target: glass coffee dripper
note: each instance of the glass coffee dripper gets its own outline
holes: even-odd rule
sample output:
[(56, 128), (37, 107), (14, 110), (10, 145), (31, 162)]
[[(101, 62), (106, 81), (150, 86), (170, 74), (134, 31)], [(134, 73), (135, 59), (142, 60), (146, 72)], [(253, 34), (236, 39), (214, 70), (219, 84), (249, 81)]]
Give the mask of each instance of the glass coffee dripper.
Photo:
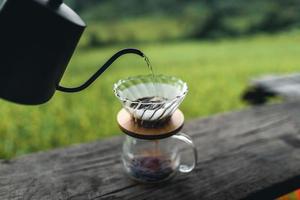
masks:
[(127, 134), (123, 147), (122, 159), (125, 171), (131, 178), (140, 182), (149, 183), (155, 183), (164, 181), (174, 176), (176, 172), (189, 173), (195, 168), (197, 161), (197, 152), (192, 140), (189, 136), (180, 131), (183, 126), (184, 120), (184, 116), (178, 107), (187, 94), (188, 88), (186, 83), (177, 78), (168, 76), (161, 75), (153, 76), (142, 76), (132, 77), (125, 80), (121, 80), (114, 85), (114, 92), (123, 105), (123, 109), (119, 113), (117, 119), (120, 127), (123, 132)]

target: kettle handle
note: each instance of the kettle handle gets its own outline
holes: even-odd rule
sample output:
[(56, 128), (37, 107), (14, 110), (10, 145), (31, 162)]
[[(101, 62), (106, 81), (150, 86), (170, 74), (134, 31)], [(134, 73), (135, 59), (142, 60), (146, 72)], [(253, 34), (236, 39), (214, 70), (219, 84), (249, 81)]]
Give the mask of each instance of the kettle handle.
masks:
[(100, 69), (89, 78), (86, 82), (79, 86), (78, 87), (70, 88), (65, 87), (61, 86), (58, 84), (56, 89), (59, 91), (70, 93), (73, 93), (81, 91), (85, 89), (91, 85), (109, 66), (122, 55), (131, 53), (132, 54), (136, 54), (140, 56), (145, 58), (145, 55), (140, 50), (132, 48), (127, 48), (122, 50), (121, 50), (112, 56)]

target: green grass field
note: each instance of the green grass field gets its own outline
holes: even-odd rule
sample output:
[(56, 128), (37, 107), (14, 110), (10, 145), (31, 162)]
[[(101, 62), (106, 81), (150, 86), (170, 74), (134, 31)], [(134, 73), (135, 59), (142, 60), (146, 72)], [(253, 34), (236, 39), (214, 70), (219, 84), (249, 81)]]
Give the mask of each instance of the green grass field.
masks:
[[(204, 42), (193, 41), (159, 44), (142, 44), (135, 46), (145, 52), (151, 60), (154, 67), (155, 73), (178, 76), (187, 82), (190, 88), (189, 93), (181, 108), (188, 119), (242, 108), (245, 106), (239, 99), (250, 78), (265, 74), (274, 74), (300, 71), (300, 36), (298, 31), (271, 36), (261, 35), (254, 37), (241, 39)], [(126, 55), (118, 61), (94, 84), (87, 90), (77, 94), (65, 94), (57, 92), (51, 101), (44, 105), (35, 107), (17, 105), (2, 101), (0, 105), (0, 158), (8, 158), (36, 151), (91, 141), (114, 135), (121, 134), (115, 122), (115, 116), (121, 106), (112, 92), (112, 84), (118, 80), (130, 76), (149, 73), (143, 60), (135, 55)], [(82, 50), (77, 51), (62, 81), (63, 86), (76, 86), (88, 78), (107, 59), (116, 51), (122, 48), (122, 46), (116, 46), (98, 49)]]

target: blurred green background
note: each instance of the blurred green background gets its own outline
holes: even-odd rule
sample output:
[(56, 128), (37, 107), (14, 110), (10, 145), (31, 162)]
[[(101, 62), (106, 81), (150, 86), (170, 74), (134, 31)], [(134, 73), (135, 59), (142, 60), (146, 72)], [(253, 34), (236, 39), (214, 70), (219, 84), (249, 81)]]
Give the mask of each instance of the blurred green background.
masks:
[[(84, 35), (62, 81), (63, 86), (77, 86), (87, 79), (91, 75), (114, 53), (122, 48), (129, 47), (135, 47), (141, 49), (151, 60), (155, 73), (173, 75), (181, 78), (187, 82), (190, 88), (189, 93), (181, 108), (188, 119), (242, 108), (246, 106), (239, 98), (251, 77), (267, 74), (280, 74), (296, 72), (300, 69), (300, 28), (300, 2), (296, 0), (222, 0), (217, 1), (209, 0), (131, 0), (122, 1), (112, 0), (66, 0), (65, 2), (77, 11), (89, 25)], [(9, 158), (32, 152), (79, 143), (86, 142), (121, 134), (115, 121), (116, 115), (121, 106), (112, 91), (113, 83), (120, 79), (136, 75), (149, 73), (144, 60), (134, 55), (126, 55), (120, 59), (89, 88), (79, 94), (65, 94), (57, 92), (49, 103), (39, 106), (23, 106), (1, 101), (0, 108), (0, 158)]]

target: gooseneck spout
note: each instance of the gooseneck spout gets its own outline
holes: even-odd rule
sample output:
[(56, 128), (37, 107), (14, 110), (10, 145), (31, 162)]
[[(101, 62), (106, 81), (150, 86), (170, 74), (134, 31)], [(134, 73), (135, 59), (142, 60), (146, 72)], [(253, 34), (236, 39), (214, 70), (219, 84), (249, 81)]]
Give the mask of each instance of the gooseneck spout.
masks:
[(56, 89), (63, 92), (73, 93), (81, 91), (85, 89), (91, 85), (104, 71), (106, 71), (111, 64), (120, 57), (126, 54), (136, 54), (142, 57), (145, 57), (144, 53), (137, 49), (129, 48), (121, 50), (112, 56), (101, 68), (84, 83), (81, 85), (77, 87), (72, 88), (68, 88), (58, 85)]

